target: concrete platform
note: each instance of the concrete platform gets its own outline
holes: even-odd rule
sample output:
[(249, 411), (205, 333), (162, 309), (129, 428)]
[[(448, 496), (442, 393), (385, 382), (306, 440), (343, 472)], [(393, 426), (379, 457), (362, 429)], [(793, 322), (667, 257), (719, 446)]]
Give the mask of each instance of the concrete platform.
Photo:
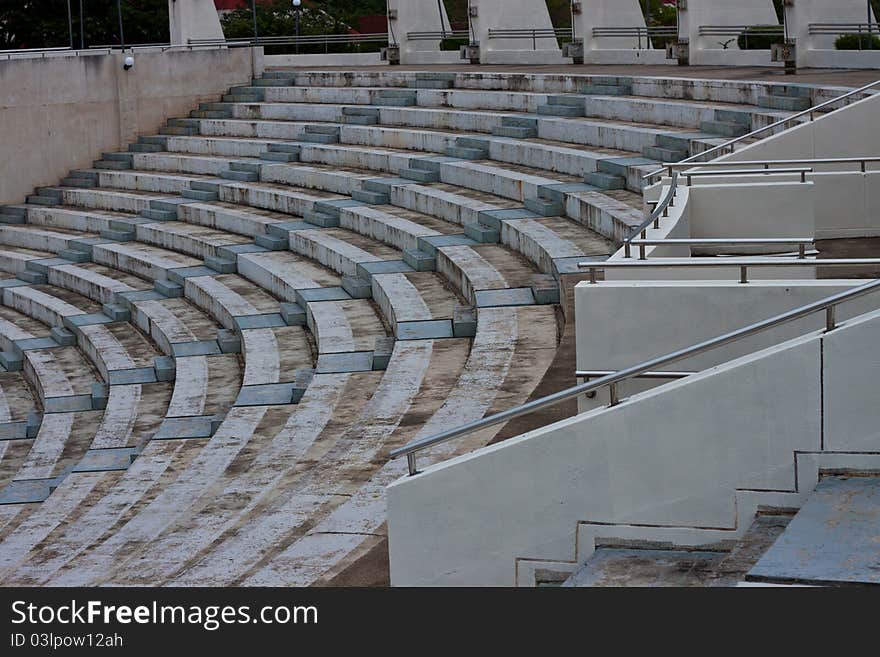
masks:
[(836, 586), (851, 585), (880, 585), (880, 496), (880, 476), (850, 477), (836, 476), (822, 479), (813, 493), (776, 542), (748, 573), (746, 581), (759, 582)]

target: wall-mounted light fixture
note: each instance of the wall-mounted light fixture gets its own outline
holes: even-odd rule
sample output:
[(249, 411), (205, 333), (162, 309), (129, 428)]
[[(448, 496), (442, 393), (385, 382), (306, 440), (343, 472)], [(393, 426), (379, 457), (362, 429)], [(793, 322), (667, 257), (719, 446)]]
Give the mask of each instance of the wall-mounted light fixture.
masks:
[(134, 67), (135, 61), (132, 56), (125, 57), (123, 67), (125, 71), (128, 71)]

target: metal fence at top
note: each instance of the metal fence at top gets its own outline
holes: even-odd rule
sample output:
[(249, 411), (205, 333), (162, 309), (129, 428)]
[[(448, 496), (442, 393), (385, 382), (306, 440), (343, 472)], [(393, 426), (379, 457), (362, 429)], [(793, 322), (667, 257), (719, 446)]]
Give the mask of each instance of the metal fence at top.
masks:
[(593, 37), (616, 38), (631, 38), (635, 37), (638, 41), (637, 46), (638, 49), (651, 49), (651, 39), (657, 39), (664, 40), (678, 38), (678, 28), (675, 26), (664, 26), (642, 27), (608, 26), (610, 27), (594, 27), (592, 31)]

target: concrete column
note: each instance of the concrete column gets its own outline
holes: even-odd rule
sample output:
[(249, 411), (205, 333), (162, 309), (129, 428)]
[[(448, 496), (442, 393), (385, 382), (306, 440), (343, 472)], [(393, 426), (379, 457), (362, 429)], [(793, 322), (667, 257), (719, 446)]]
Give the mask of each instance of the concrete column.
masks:
[[(560, 52), (557, 40), (553, 38), (540, 38), (535, 41), (526, 38), (508, 39), (501, 38), (489, 39), (489, 30), (508, 29), (552, 29), (553, 26), (545, 0), (470, 0), (471, 27), (474, 38), (481, 47), (481, 63), (534, 63), (537, 58), (547, 58), (548, 52)], [(542, 55), (532, 54), (543, 50)], [(553, 63), (548, 58), (546, 63)], [(560, 54), (559, 63), (563, 61)]]
[(640, 41), (637, 37), (593, 37), (593, 28), (614, 27), (634, 27), (645, 28), (646, 24), (639, 0), (582, 0), (581, 5), (581, 13), (573, 15), (574, 29), (577, 37), (583, 39), (585, 50), (612, 50), (648, 48), (645, 38)]
[[(425, 54), (439, 52), (440, 40), (409, 40), (406, 35), (417, 32), (437, 32), (452, 30), (444, 4), (435, 0), (388, 0), (389, 28), (400, 47), (401, 63), (426, 63)], [(457, 62), (458, 52), (454, 54)]]
[[(690, 61), (692, 65), (729, 63), (730, 65), (769, 64), (769, 57), (763, 52), (754, 51), (748, 54), (718, 53), (706, 53), (706, 51), (739, 51), (736, 35), (724, 36), (716, 35), (700, 36), (700, 26), (728, 26), (773, 25), (779, 22), (771, 0), (737, 0), (733, 3), (726, 0), (689, 0), (680, 6), (679, 13), (680, 39), (688, 39), (690, 54)], [(756, 58), (761, 61), (750, 61)]]
[(224, 37), (218, 15), (213, 0), (169, 0), (170, 42), (175, 45), (187, 45), (190, 39), (223, 39)]
[[(810, 35), (809, 25), (815, 23), (866, 23), (869, 17), (866, 0), (835, 0), (831, 3), (826, 0), (794, 0), (791, 4), (785, 7), (788, 36), (795, 41), (797, 49), (797, 59), (798, 67), (815, 66), (861, 65), (855, 58), (860, 56), (833, 49), (837, 35)], [(850, 62), (839, 61), (849, 57), (855, 60)], [(832, 51), (824, 55), (814, 51)]]

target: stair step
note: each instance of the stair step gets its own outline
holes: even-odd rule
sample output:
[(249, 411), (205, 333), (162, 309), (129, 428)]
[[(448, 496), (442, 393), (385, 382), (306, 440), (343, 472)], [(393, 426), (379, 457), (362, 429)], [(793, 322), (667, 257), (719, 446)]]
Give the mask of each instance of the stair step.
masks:
[(424, 183), (430, 183), (439, 182), (440, 176), (438, 172), (415, 168), (403, 168), (399, 172), (399, 176), (409, 180), (413, 180)]
[(559, 106), (566, 106), (583, 108), (585, 104), (585, 99), (580, 96), (559, 95), (561, 96), (547, 96), (548, 105)]
[(259, 96), (251, 94), (226, 94), (222, 96), (223, 102), (228, 103), (250, 104), (262, 102), (262, 98)]
[(176, 211), (163, 210), (150, 208), (140, 211), (140, 216), (144, 217), (153, 221), (161, 222), (174, 221), (178, 221), (178, 215)]
[(289, 240), (285, 238), (272, 235), (264, 234), (255, 236), (255, 244), (270, 251), (276, 251), (287, 250), (289, 247)]
[(572, 117), (584, 117), (586, 114), (585, 108), (566, 105), (547, 104), (538, 106), (538, 114), (549, 116)]
[(220, 172), (219, 176), (224, 179), (242, 182), (255, 182), (259, 181), (259, 174), (248, 171), (235, 171), (230, 169), (225, 171)]
[(133, 157), (131, 153), (123, 152), (106, 152), (102, 154), (101, 159), (108, 161), (117, 161), (126, 162), (130, 164), (133, 162)]
[(58, 255), (61, 258), (78, 263), (91, 262), (91, 257), (88, 252), (71, 249), (65, 249), (60, 251)]
[(325, 134), (338, 136), (340, 133), (340, 127), (333, 125), (320, 125), (310, 124), (305, 127), (305, 132), (312, 134)]
[(40, 272), (25, 270), (26, 271), (21, 271), (16, 274), (17, 278), (26, 282), (36, 285), (46, 284), (47, 280), (47, 276)]
[(701, 122), (701, 130), (708, 133), (732, 138), (741, 136), (748, 133), (748, 129), (741, 124), (732, 122), (712, 120), (713, 121), (705, 121)]
[(812, 91), (810, 87), (808, 87), (797, 85), (770, 85), (768, 95), (777, 96), (797, 97), (812, 98)]
[(486, 150), (474, 148), (470, 148), (459, 146), (455, 146), (447, 148), (446, 153), (447, 156), (470, 160), (478, 160), (489, 159), (489, 152)]
[(229, 168), (234, 171), (244, 171), (259, 174), (261, 170), (262, 165), (258, 163), (246, 162), (231, 162)]
[(524, 199), (524, 204), (525, 208), (532, 212), (546, 217), (563, 216), (565, 211), (562, 203), (556, 202), (541, 198)]
[(795, 112), (809, 109), (812, 105), (811, 99), (807, 97), (797, 97), (769, 95), (759, 97), (757, 103), (759, 107)]
[(626, 185), (626, 180), (621, 176), (611, 174), (603, 172), (592, 172), (585, 175), (585, 182), (598, 188), (606, 190), (625, 189)]
[(61, 180), (60, 185), (64, 187), (83, 188), (94, 188), (98, 186), (96, 181), (90, 179), (75, 177), (66, 177)]
[(140, 136), (138, 139), (138, 143), (145, 144), (155, 144), (167, 148), (168, 138), (167, 136), (157, 135), (149, 135), (145, 136)]
[(502, 119), (502, 125), (507, 126), (538, 129), (538, 118), (515, 116), (504, 116)]
[(194, 110), (190, 112), (190, 116), (194, 118), (205, 119), (218, 119), (231, 118), (232, 114), (229, 110)]
[(381, 90), (373, 99), (374, 104), (380, 106), (413, 106), (417, 105), (417, 97), (416, 92), (405, 90)]
[(314, 133), (305, 132), (300, 138), (304, 142), (324, 144), (332, 144), (339, 143), (340, 140), (338, 135)]
[(167, 126), (172, 127), (185, 127), (194, 128), (198, 129), (200, 125), (200, 121), (198, 119), (186, 118), (171, 118), (167, 120)]
[(303, 214), (303, 220), (306, 222), (322, 228), (329, 228), (338, 227), (340, 224), (338, 217), (325, 213), (317, 211), (308, 211)]
[(291, 77), (287, 78), (280, 77), (276, 78), (254, 78), (251, 82), (253, 87), (283, 87), (294, 86), (293, 82), (295, 78)]
[(160, 145), (154, 144), (149, 144), (135, 143), (128, 146), (129, 151), (133, 153), (153, 153), (162, 152), (166, 150), (166, 148)]
[[(190, 188), (194, 190), (204, 191), (208, 192), (219, 193), (220, 187), (219, 183), (202, 180), (195, 180), (190, 183)], [(150, 205), (154, 207), (158, 204), (163, 202), (161, 201), (152, 201)]]
[(268, 146), (268, 152), (276, 152), (291, 153), (299, 155), (302, 149), (301, 145), (292, 143), (270, 143)]
[(227, 112), (231, 110), (229, 103), (215, 102), (203, 102), (199, 104), (199, 110), (206, 111), (225, 111)]
[(417, 80), (408, 81), (407, 86), (411, 88), (420, 89), (450, 89), (454, 87), (454, 80), (443, 80), (421, 79), (415, 79)]
[(716, 109), (714, 112), (714, 119), (720, 121), (738, 123), (751, 130), (752, 120), (751, 113), (746, 111), (732, 110), (726, 110)]
[(676, 151), (680, 151), (690, 153), (690, 148), (691, 136), (686, 135), (684, 136), (676, 134), (661, 134), (657, 136), (656, 143), (658, 147)]
[(675, 150), (658, 146), (646, 146), (642, 151), (645, 156), (646, 157), (665, 163), (678, 162), (688, 157), (687, 153), (683, 151)]
[(181, 196), (185, 198), (206, 202), (216, 201), (218, 198), (218, 193), (211, 191), (206, 191), (194, 189), (185, 189), (181, 191)]
[(497, 126), (492, 129), (492, 135), (517, 139), (526, 139), (537, 138), (538, 134), (537, 128), (514, 126)]
[(373, 192), (365, 190), (356, 190), (351, 193), (352, 199), (368, 204), (375, 205), (386, 205), (390, 203), (390, 198), (388, 194)]
[(26, 203), (33, 205), (38, 205), (49, 206), (56, 205), (60, 204), (59, 200), (54, 197), (50, 197), (39, 195), (29, 195), (26, 199)]
[(195, 136), (199, 134), (199, 130), (189, 127), (168, 126), (161, 128), (159, 132), (163, 135), (176, 136)]
[(614, 85), (587, 83), (579, 89), (580, 93), (586, 95), (624, 96), (632, 95), (632, 86), (620, 85)]
[(97, 169), (108, 170), (129, 170), (133, 168), (133, 163), (116, 160), (98, 160), (93, 163), (93, 167)]
[(342, 120), (343, 123), (353, 125), (376, 125), (380, 122), (378, 116), (370, 115), (343, 115)]
[(283, 163), (292, 162), (298, 162), (300, 158), (298, 153), (276, 152), (267, 151), (260, 153), (260, 159), (266, 161)]

